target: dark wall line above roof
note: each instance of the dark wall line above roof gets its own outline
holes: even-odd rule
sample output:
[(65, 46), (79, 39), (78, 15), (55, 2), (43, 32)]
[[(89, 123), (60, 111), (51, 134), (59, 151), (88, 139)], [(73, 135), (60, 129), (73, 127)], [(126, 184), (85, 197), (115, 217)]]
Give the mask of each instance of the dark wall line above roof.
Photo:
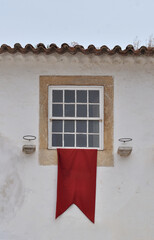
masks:
[(113, 49), (109, 49), (106, 45), (101, 46), (103, 47), (97, 48), (93, 45), (89, 45), (86, 49), (82, 46), (80, 45), (76, 45), (72, 47), (65, 43), (62, 44), (60, 48), (55, 44), (52, 44), (47, 47), (46, 48), (44, 44), (40, 43), (35, 47), (30, 44), (28, 44), (24, 47), (23, 47), (18, 43), (16, 43), (13, 48), (5, 44), (1, 45), (0, 50), (0, 54), (5, 53), (15, 54), (16, 53), (26, 54), (28, 53), (39, 54), (43, 53), (48, 55), (54, 53), (62, 54), (67, 53), (72, 54), (81, 53), (86, 55), (90, 54), (99, 55), (104, 55), (102, 54), (111, 55), (118, 54), (124, 56), (130, 55), (139, 56), (143, 55), (148, 56), (154, 56), (154, 47), (147, 47), (143, 46), (138, 49), (134, 49), (133, 45), (128, 45), (123, 51), (120, 46), (116, 45)]

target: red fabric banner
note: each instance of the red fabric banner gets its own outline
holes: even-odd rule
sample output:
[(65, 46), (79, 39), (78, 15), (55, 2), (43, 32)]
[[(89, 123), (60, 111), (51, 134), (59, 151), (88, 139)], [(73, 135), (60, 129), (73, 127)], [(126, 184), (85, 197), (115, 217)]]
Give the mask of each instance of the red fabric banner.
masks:
[(57, 149), (58, 157), (58, 168), (57, 191), (57, 199), (56, 214), (56, 218), (64, 212), (73, 204), (75, 204), (94, 224), (95, 214), (95, 206), (96, 184), (96, 177), (97, 155), (97, 150), (85, 149)]

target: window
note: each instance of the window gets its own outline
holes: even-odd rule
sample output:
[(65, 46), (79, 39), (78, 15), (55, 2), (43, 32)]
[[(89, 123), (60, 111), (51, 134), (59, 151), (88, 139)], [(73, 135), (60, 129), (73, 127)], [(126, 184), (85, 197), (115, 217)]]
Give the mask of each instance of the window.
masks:
[(77, 87), (69, 86), (49, 86), (48, 89), (48, 149), (65, 148), (82, 148), (103, 149), (103, 108), (104, 110), (103, 86), (96, 87), (92, 86), (75, 86)]
[(72, 148), (87, 148), (98, 149), (97, 158), (97, 166), (113, 166), (113, 97), (114, 89), (113, 78), (110, 76), (40, 76), (40, 81), (39, 104), (40, 109), (39, 114), (39, 161), (41, 165), (48, 165), (57, 164), (57, 147)]

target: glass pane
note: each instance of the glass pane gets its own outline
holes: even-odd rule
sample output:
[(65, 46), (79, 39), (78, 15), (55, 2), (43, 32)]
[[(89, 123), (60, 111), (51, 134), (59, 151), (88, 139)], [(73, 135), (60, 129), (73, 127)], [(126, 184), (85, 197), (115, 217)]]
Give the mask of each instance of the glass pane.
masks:
[(77, 108), (77, 117), (87, 117), (87, 105), (79, 105), (78, 103)]
[(89, 133), (99, 133), (99, 121), (89, 121), (89, 126), (88, 128), (89, 130), (88, 129)]
[(75, 101), (75, 90), (65, 90), (65, 102), (68, 103), (74, 103)]
[(79, 147), (86, 147), (87, 145), (87, 135), (85, 134), (77, 134), (76, 137), (76, 146)]
[(62, 117), (63, 115), (63, 105), (61, 104), (52, 104), (52, 116), (58, 117), (56, 116)]
[(62, 134), (52, 134), (52, 146), (59, 147), (63, 146), (62, 145)]
[(76, 121), (71, 120), (68, 120), (64, 121), (64, 131), (67, 132), (74, 132), (75, 122)]
[(89, 105), (89, 117), (99, 117), (99, 105)]
[(52, 101), (55, 102), (63, 102), (63, 91), (61, 90), (53, 90), (52, 95)]
[(75, 105), (73, 104), (65, 104), (65, 116), (68, 117), (74, 117), (75, 115)]
[(60, 120), (53, 120), (52, 123), (52, 132), (62, 132), (62, 121)]
[(89, 147), (99, 147), (99, 136), (97, 135), (89, 135), (88, 137), (89, 145), (88, 143)]
[(81, 132), (86, 133), (87, 131), (87, 121), (78, 120), (77, 122), (76, 120), (76, 130), (77, 132)]
[(99, 103), (99, 91), (97, 90), (89, 90), (89, 103)]
[(84, 103), (88, 102), (87, 101), (87, 91), (85, 90), (77, 90), (77, 102)]
[(74, 134), (64, 134), (64, 146), (67, 147), (74, 147)]

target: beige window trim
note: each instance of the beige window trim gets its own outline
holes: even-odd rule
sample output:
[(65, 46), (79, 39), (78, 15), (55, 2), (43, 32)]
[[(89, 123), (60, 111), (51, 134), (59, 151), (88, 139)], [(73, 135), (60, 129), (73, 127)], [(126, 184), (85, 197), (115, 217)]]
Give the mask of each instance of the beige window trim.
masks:
[(97, 165), (100, 166), (113, 166), (114, 162), (113, 161), (113, 95), (114, 91), (113, 78), (110, 76), (40, 76), (40, 99), (39, 134), (39, 161), (41, 165), (57, 165), (57, 151), (55, 150), (48, 149), (48, 86), (51, 85), (65, 85), (63, 86), (69, 85), (80, 86), (84, 85), (88, 86), (104, 86), (104, 150), (98, 150)]

